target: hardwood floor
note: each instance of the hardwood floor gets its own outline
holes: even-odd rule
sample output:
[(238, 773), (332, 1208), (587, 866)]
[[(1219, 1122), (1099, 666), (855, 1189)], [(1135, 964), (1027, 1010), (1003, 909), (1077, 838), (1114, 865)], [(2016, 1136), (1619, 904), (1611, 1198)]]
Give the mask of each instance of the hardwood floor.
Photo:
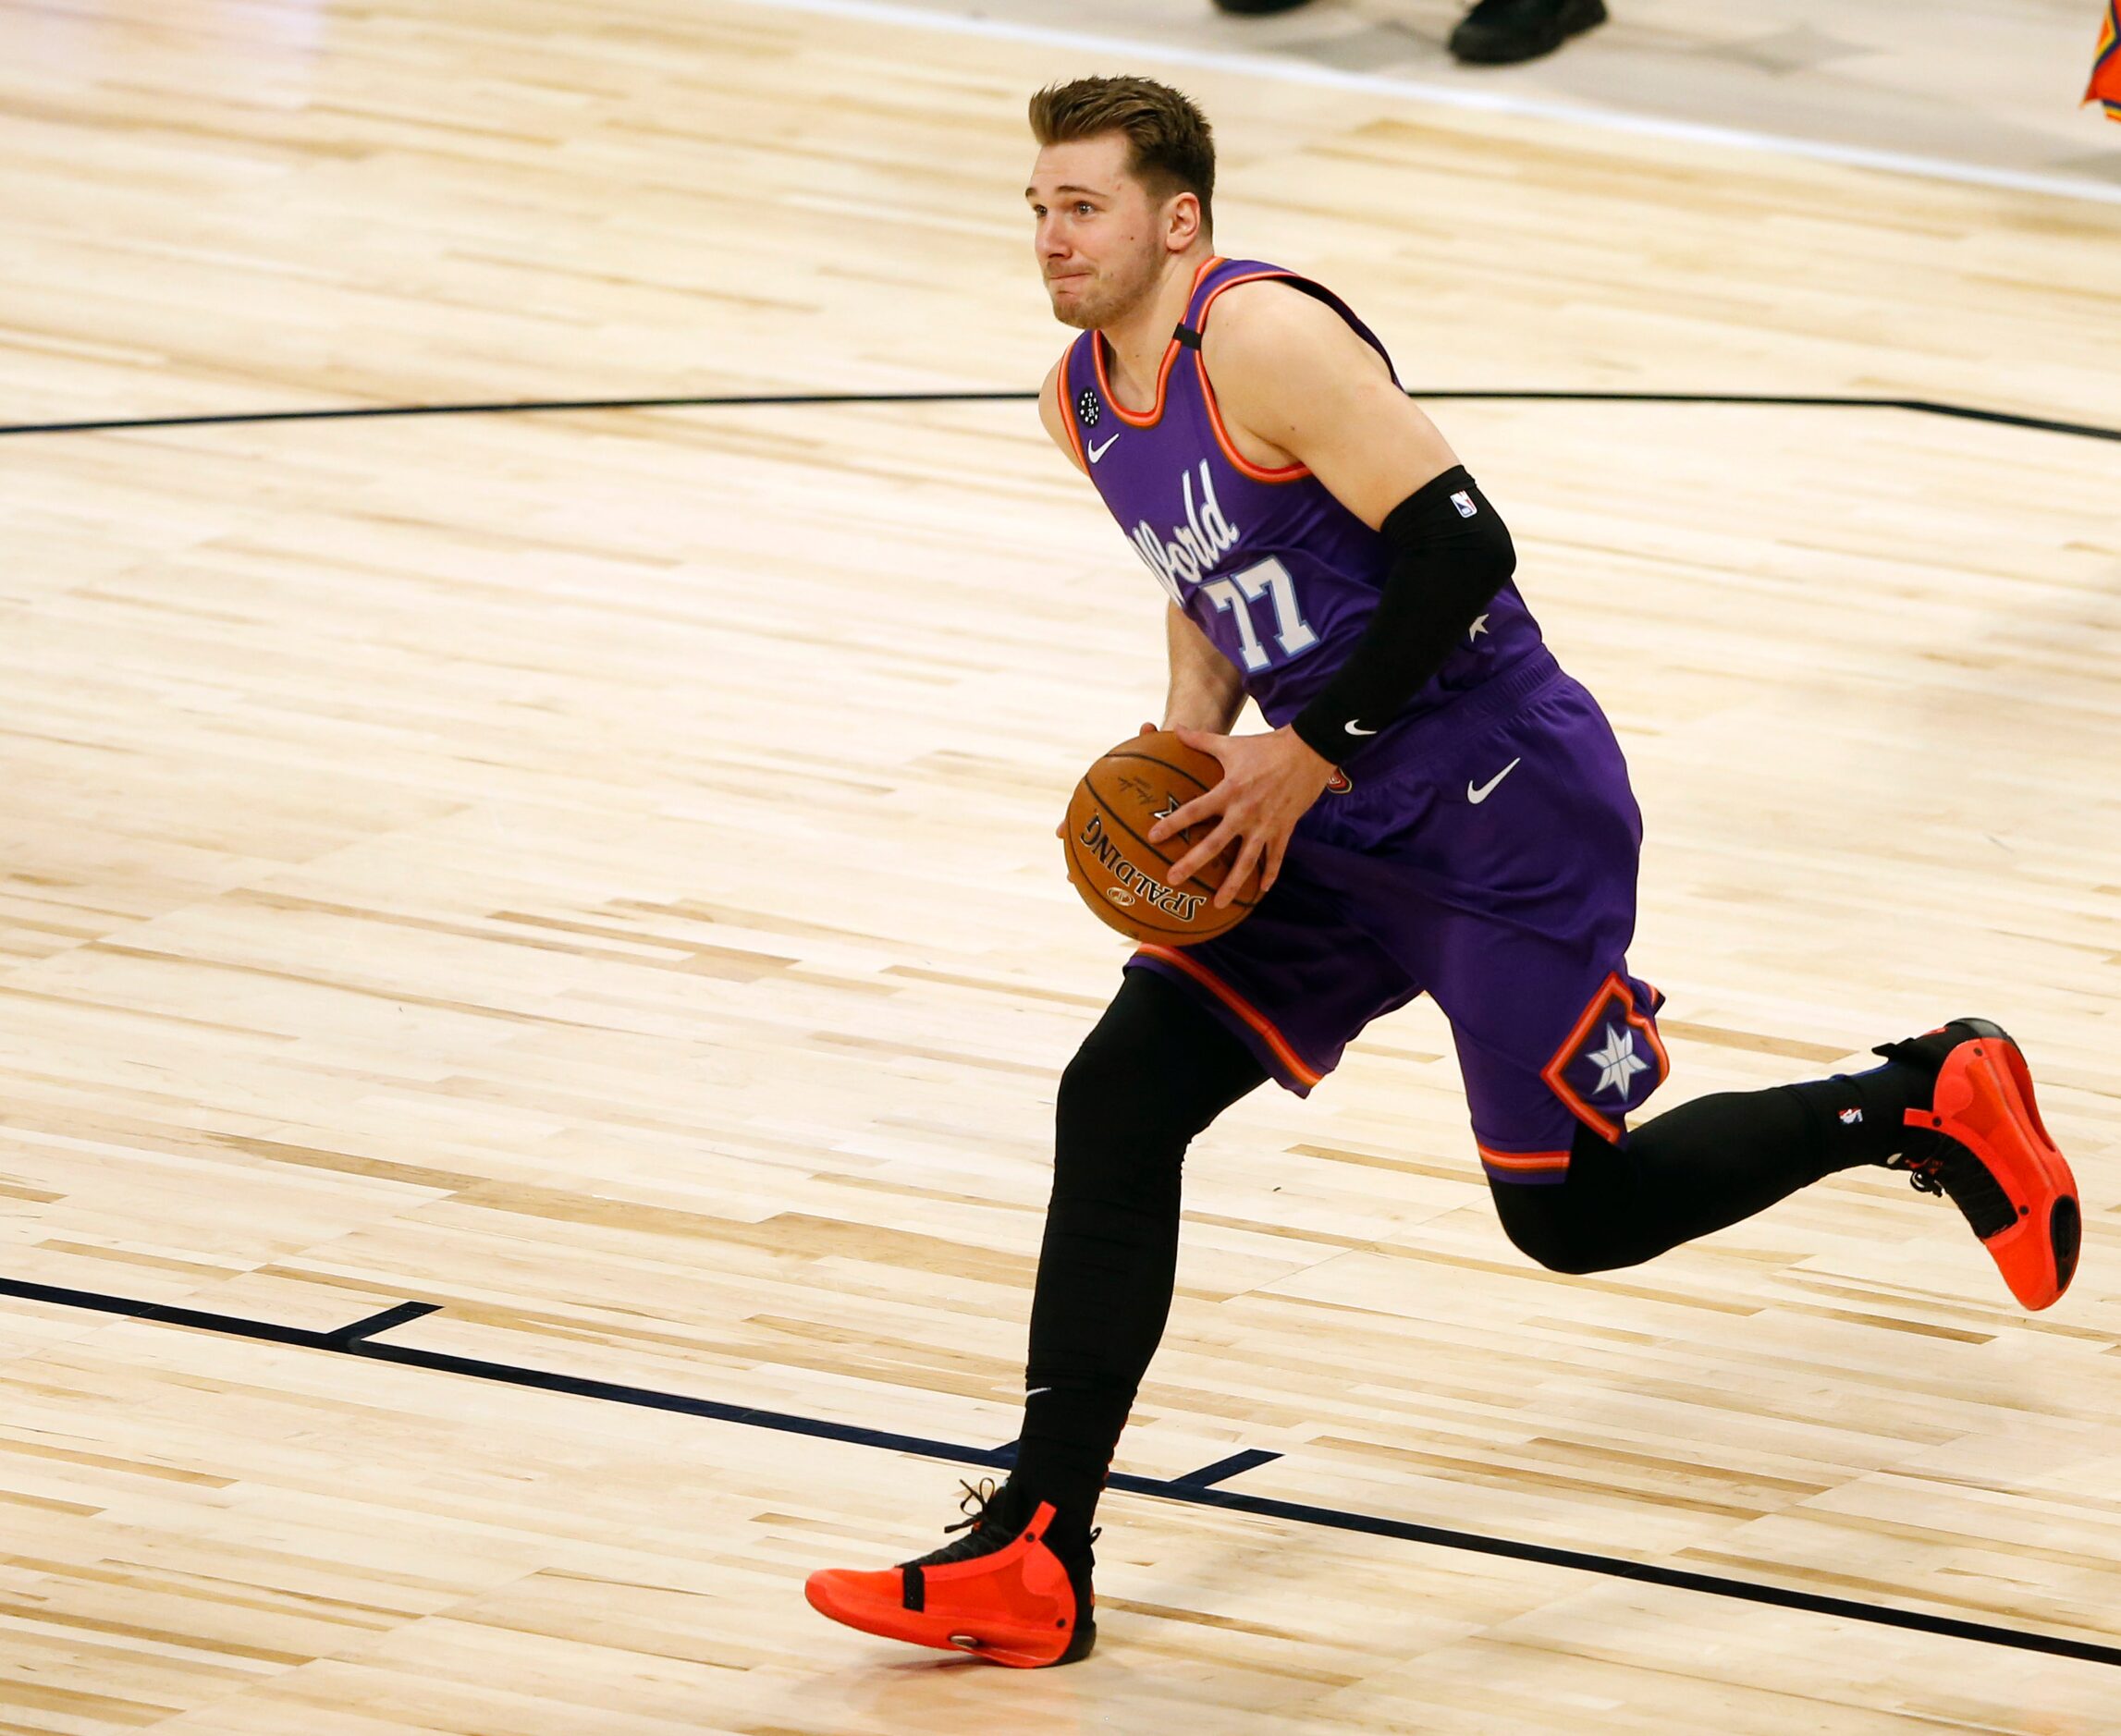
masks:
[[(460, 1732), (2114, 1730), (2117, 1666), (1124, 1491), (1108, 1498), (1097, 1657), (1034, 1678), (891, 1650), (814, 1617), (803, 1574), (929, 1547), (970, 1465), (873, 1443), (881, 1435), (990, 1449), (1014, 1435), (1055, 1077), (1114, 984), (1120, 953), (1065, 884), (1049, 829), (1073, 779), (1161, 694), (1160, 595), (1022, 402), (387, 417), (0, 436), (0, 1731)], [(1314, 1099), (1249, 1098), (1195, 1146), (1178, 1303), (1119, 1469), (1171, 1480), (1249, 1449), (1278, 1455), (1223, 1485), (1254, 1498), (1523, 1541), (2116, 1648), (2113, 1417), (2121, 1406), (2116, 1055), (2121, 840), (2121, 443), (1897, 410), (1437, 399), (1432, 409), (1513, 526), (1532, 607), (1615, 719), (1649, 824), (1637, 964), (1670, 995), (1671, 1102), (1818, 1072), (1945, 1015), (1989, 1011), (2023, 1041), (2088, 1207), (2083, 1276), (2051, 1314), (2023, 1316), (1955, 1214), (1882, 1174), (1847, 1176), (1642, 1269), (1574, 1279), (1531, 1267), (1493, 1221), (1441, 1017), (1423, 1003), (1378, 1025)], [(1023, 96), (1067, 67), (1038, 47), (729, 4), (37, 6), (0, 3), (0, 372), (10, 424), (376, 405), (1033, 386), (1060, 348), (1024, 256)], [(2114, 210), (1217, 73), (1196, 81), (1224, 141), (1223, 244), (1305, 266), (1349, 296), (1425, 387), (1870, 395), (2121, 423)], [(426, 1365), (103, 1313), (29, 1285), (328, 1334), (411, 1300), (437, 1308), (381, 1336)], [(445, 1371), (440, 1356), (677, 1397), (690, 1411)]]

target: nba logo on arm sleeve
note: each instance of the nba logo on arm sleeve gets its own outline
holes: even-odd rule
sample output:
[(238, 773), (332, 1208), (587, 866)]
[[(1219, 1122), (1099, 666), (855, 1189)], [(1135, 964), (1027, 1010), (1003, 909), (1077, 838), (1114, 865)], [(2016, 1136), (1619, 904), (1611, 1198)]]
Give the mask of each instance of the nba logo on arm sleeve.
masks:
[(1477, 515), (1477, 507), (1466, 491), (1460, 490), (1452, 494), (1450, 497), (1452, 503), (1463, 519), (1469, 519)]

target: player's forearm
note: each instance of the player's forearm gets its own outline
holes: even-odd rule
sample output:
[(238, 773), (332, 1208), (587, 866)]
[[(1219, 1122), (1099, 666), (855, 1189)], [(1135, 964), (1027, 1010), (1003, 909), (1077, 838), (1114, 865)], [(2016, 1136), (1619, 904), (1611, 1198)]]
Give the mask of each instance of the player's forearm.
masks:
[(1402, 501), (1386, 519), (1382, 532), (1393, 556), (1379, 605), (1356, 643), (1332, 678), (1292, 721), (1293, 730), (1321, 757), (1336, 764), (1388, 723), (1467, 639), (1470, 628), (1511, 577), (1516, 561), (1513, 543), (1499, 516), (1463, 467), (1453, 466)]
[(1168, 729), (1182, 727), (1220, 734), (1228, 733), (1244, 705), (1244, 692), (1241, 679), (1221, 679), (1213, 672), (1183, 672), (1174, 666), (1167, 698), (1162, 727)]
[(1167, 612), (1167, 637), (1170, 665), (1170, 680), (1163, 721), (1164, 728), (1184, 727), (1219, 734), (1227, 733), (1244, 705), (1244, 678), (1184, 615), (1173, 606)]

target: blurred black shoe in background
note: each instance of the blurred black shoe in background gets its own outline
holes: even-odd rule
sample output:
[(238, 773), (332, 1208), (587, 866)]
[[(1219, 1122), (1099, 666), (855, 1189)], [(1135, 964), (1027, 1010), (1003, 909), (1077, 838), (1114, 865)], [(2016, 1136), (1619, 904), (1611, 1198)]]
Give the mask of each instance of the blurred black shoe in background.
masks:
[(1608, 15), (1603, 0), (1478, 0), (1450, 38), (1449, 50), (1460, 61), (1477, 64), (1509, 64), (1536, 58), (1555, 51), (1568, 38), (1605, 21)]

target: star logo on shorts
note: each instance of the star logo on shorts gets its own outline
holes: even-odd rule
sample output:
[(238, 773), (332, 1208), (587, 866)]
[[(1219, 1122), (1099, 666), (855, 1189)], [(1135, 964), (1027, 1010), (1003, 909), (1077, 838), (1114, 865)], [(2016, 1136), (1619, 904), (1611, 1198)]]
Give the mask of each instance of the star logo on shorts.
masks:
[(1590, 1051), (1585, 1058), (1602, 1069), (1599, 1082), (1592, 1088), (1594, 1095), (1609, 1089), (1615, 1090), (1624, 1100), (1628, 1096), (1629, 1082), (1635, 1074), (1650, 1070), (1647, 1062), (1637, 1056), (1632, 1033), (1623, 1032), (1609, 1023), (1606, 1027), (1607, 1047), (1601, 1051)]

